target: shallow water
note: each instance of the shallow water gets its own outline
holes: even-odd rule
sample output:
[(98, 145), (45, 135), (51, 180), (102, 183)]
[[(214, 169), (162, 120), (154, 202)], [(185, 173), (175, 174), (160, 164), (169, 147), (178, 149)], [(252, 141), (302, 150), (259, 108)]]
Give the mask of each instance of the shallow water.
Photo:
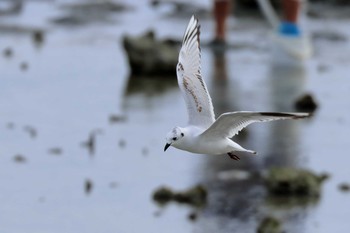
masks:
[[(350, 193), (339, 192), (338, 185), (342, 182), (350, 182), (349, 158), (347, 154), (350, 103), (348, 99), (350, 84), (347, 78), (350, 60), (350, 47), (347, 41), (337, 42), (319, 39), (314, 41), (315, 55), (304, 67), (275, 66), (270, 61), (267, 46), (267, 27), (261, 23), (243, 19), (235, 24), (229, 35), (231, 43), (249, 42), (253, 48), (231, 50), (222, 55), (215, 55), (207, 48), (203, 48), (202, 61), (203, 76), (211, 93), (216, 113), (239, 110), (292, 111), (295, 98), (306, 92), (312, 93), (320, 106), (311, 120), (257, 124), (249, 127), (237, 139), (244, 147), (258, 151), (259, 156), (243, 155), (239, 163), (224, 156), (195, 155), (171, 148), (164, 154), (164, 136), (173, 126), (186, 124), (186, 112), (175, 78), (142, 79), (130, 78), (125, 54), (120, 43), (122, 34), (137, 35), (152, 27), (160, 37), (173, 36), (180, 39), (188, 19), (167, 19), (161, 9), (155, 10), (149, 7), (146, 1), (129, 2), (133, 10), (111, 15), (111, 23), (99, 22), (87, 25), (71, 27), (55, 25), (48, 20), (63, 13), (59, 6), (65, 1), (45, 2), (35, 1), (26, 3), (22, 14), (2, 17), (2, 25), (21, 25), (44, 28), (45, 36), (42, 44), (33, 43), (30, 32), (21, 30), (0, 30), (0, 52), (10, 46), (14, 52), (12, 57), (0, 56), (0, 232), (7, 232), (204, 232), (254, 232), (261, 219), (270, 214), (282, 220), (286, 232), (344, 232), (349, 226)], [(259, 180), (237, 181), (224, 178), (233, 169), (242, 169), (250, 172), (263, 171), (274, 165), (301, 167), (308, 168), (318, 173), (327, 171), (332, 177), (324, 184), (321, 198), (313, 204), (287, 206), (267, 199), (264, 187)], [(207, 207), (196, 210), (188, 206), (172, 204), (160, 208), (152, 199), (153, 190), (163, 185), (182, 190), (200, 183), (208, 188), (209, 196)], [(309, 25), (313, 31), (333, 29), (349, 37), (349, 22), (312, 20)], [(209, 41), (213, 24), (209, 18), (201, 20), (203, 41)], [(101, 131), (95, 138), (95, 150), (92, 154), (82, 145), (96, 129)], [(121, 116), (124, 120), (114, 123), (109, 122), (110, 115)], [(84, 192), (86, 180), (91, 180), (92, 186), (90, 193)], [(199, 218), (193, 222), (186, 217), (195, 210)], [(24, 129), (34, 127), (38, 134), (34, 138)], [(13, 160), (17, 154), (25, 158), (24, 163)], [(62, 149), (62, 154), (54, 154), (49, 151), (54, 148)], [(25, 71), (20, 68), (24, 61), (28, 66)], [(256, 44), (264, 49), (254, 49)]]

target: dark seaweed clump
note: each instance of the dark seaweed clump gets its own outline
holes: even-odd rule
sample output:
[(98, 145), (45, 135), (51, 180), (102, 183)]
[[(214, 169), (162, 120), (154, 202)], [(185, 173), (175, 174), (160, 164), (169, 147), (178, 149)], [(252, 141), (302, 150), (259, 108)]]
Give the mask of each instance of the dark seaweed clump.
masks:
[(178, 203), (182, 203), (187, 204), (198, 207), (203, 206), (206, 204), (207, 200), (207, 191), (203, 186), (199, 185), (197, 185), (197, 186), (181, 192), (176, 192), (167, 187), (161, 187), (158, 189), (153, 193), (153, 200), (154, 200), (158, 203), (163, 205), (171, 201), (174, 201)]

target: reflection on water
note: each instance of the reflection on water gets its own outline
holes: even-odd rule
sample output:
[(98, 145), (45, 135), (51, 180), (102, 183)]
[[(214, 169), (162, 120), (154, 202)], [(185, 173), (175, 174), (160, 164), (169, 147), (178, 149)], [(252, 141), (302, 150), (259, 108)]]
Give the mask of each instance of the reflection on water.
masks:
[(3, 16), (16, 15), (20, 14), (23, 8), (23, 1), (21, 0), (13, 0), (11, 1), (7, 1), (8, 5), (9, 6), (3, 7), (5, 6), (1, 5), (0, 10), (0, 16)]
[(210, 88), (210, 92), (217, 117), (222, 113), (232, 111), (238, 109), (237, 104), (239, 91), (238, 86), (234, 79), (231, 79), (228, 74), (227, 67), (226, 54), (221, 52), (213, 53), (212, 76), (209, 82), (211, 82)]
[[(213, 55), (212, 71), (211, 78), (209, 82), (209, 89), (211, 96), (216, 116), (217, 117), (221, 114), (227, 112), (238, 111), (240, 107), (238, 107), (240, 98), (239, 81), (234, 78), (236, 77), (231, 77), (228, 71), (226, 55), (224, 52), (214, 52)], [(223, 170), (232, 169), (232, 167), (239, 168), (247, 168), (252, 166), (248, 164), (253, 161), (247, 157), (251, 156), (240, 156), (242, 160), (238, 163), (234, 163), (229, 157), (222, 157), (218, 158), (210, 155), (207, 159), (208, 169), (206, 169), (206, 175), (212, 176), (216, 174), (218, 171)], [(248, 133), (247, 129), (244, 129), (240, 134), (235, 137), (235, 142), (241, 143), (245, 141)]]
[[(254, 232), (261, 219), (270, 214), (282, 220), (285, 232), (344, 232), (349, 228), (346, 217), (348, 208), (336, 208), (348, 204), (348, 194), (337, 192), (338, 181), (346, 181), (349, 176), (347, 166), (349, 158), (344, 151), (349, 120), (346, 98), (350, 85), (346, 78), (348, 57), (339, 54), (350, 47), (346, 41), (339, 46), (319, 43), (320, 53), (316, 61), (331, 67), (327, 72), (307, 75), (303, 67), (270, 66), (267, 75), (263, 77), (265, 54), (241, 49), (213, 55), (210, 63), (206, 61), (207, 49), (203, 50), (203, 73), (209, 73), (207, 82), (217, 115), (227, 111), (250, 110), (241, 106), (247, 102), (260, 110), (293, 111), (293, 102), (303, 91), (307, 79), (322, 106), (315, 119), (296, 121), (276, 122), (252, 126), (234, 138), (245, 147), (258, 150), (259, 156), (243, 154), (239, 163), (226, 156), (195, 155), (175, 149), (163, 153), (165, 133), (173, 126), (187, 124), (187, 113), (175, 76), (158, 78), (144, 77), (127, 77), (128, 70), (126, 58), (117, 43), (124, 33), (138, 34), (151, 27), (164, 36), (181, 37), (187, 20), (168, 19), (148, 8), (148, 0), (127, 2), (135, 7), (135, 11), (116, 16), (117, 24), (110, 25), (94, 24), (71, 31), (50, 23), (50, 19), (65, 12), (55, 12), (65, 0), (57, 0), (52, 4), (47, 1), (23, 1), (25, 7), (18, 16), (2, 17), (0, 28), (1, 51), (0, 74), (1, 150), (0, 165), (0, 224), (1, 232), (36, 232), (44, 226), (47, 232), (108, 232)], [(310, 153), (308, 168), (316, 170), (327, 170), (335, 177), (325, 188), (320, 201), (304, 203), (291, 200), (268, 198), (262, 180), (257, 177), (234, 180), (233, 169), (241, 169), (247, 174), (266, 170), (270, 165), (301, 166), (306, 153)], [(162, 184), (178, 190), (186, 189), (199, 183), (208, 188), (208, 206), (198, 210), (198, 218), (191, 222), (186, 217), (191, 208), (171, 204), (160, 210), (151, 199), (152, 192)], [(243, 40), (257, 37), (258, 26), (241, 33), (232, 32)], [(203, 39), (209, 38), (210, 21), (202, 20)], [(29, 64), (25, 73), (18, 69), (21, 62)], [(330, 164), (328, 156), (331, 152), (337, 155)], [(333, 133), (334, 138), (323, 137), (324, 132)], [(249, 59), (249, 65), (238, 66)], [(47, 27), (42, 34), (36, 30)], [(320, 139), (326, 148), (320, 148)], [(337, 59), (344, 59), (339, 65)], [(347, 29), (348, 24), (340, 23)], [(322, 23), (314, 21), (322, 28)], [(38, 17), (46, 12), (47, 16)]]
[(177, 85), (177, 80), (175, 75), (173, 76), (153, 77), (145, 76), (129, 77), (128, 80), (125, 95), (127, 96), (135, 94), (138, 94), (142, 93), (148, 96), (163, 94), (169, 90), (170, 89), (174, 88), (178, 88)]
[[(268, 140), (266, 140), (267, 150), (265, 151), (266, 157), (265, 161), (265, 166), (271, 167), (274, 166), (297, 166), (301, 156), (299, 135), (300, 133), (300, 128), (304, 122), (296, 121), (282, 121), (280, 122), (275, 122), (270, 125)], [(306, 78), (305, 66), (280, 66), (273, 64), (270, 66), (269, 80), (271, 91), (271, 102), (272, 108), (276, 111), (290, 112), (295, 111), (293, 107), (295, 101), (304, 91), (304, 85)]]
[[(304, 207), (305, 202), (287, 206), (283, 204), (291, 202), (277, 202), (273, 199), (267, 198), (262, 179), (258, 176), (253, 176), (245, 180), (220, 179), (219, 173), (232, 171), (237, 169), (260, 173), (272, 166), (296, 166), (299, 158), (299, 134), (300, 122), (294, 121), (276, 122), (266, 125), (266, 130), (259, 133), (253, 137), (249, 132), (243, 137), (233, 138), (239, 143), (248, 143), (252, 140), (257, 140), (266, 145), (266, 151), (259, 151), (263, 161), (257, 163), (257, 157), (244, 154), (238, 162), (232, 160), (226, 156), (206, 156), (206, 163), (200, 168), (203, 178), (201, 182), (210, 190), (208, 206), (204, 211), (198, 232), (228, 232), (238, 229), (246, 229), (239, 232), (254, 232), (261, 219), (268, 215), (272, 215), (283, 220), (284, 229), (293, 232), (301, 232), (307, 211)], [(271, 109), (278, 111), (292, 111), (293, 102), (303, 90), (304, 80), (306, 80), (304, 67), (298, 66), (291, 67), (271, 65), (267, 78), (271, 92)], [(240, 98), (239, 85), (239, 80), (231, 78), (227, 71), (225, 54), (214, 54), (213, 67), (213, 72), (210, 82), (211, 91), (214, 107), (218, 113), (239, 110), (237, 106)]]
[[(208, 206), (204, 211), (202, 221), (200, 221), (200, 228), (199, 232), (229, 232), (235, 229), (248, 229), (248, 231), (254, 229), (254, 217), (258, 206), (262, 205), (262, 198), (258, 198), (263, 191), (260, 185), (261, 181), (258, 179), (251, 179), (243, 181), (227, 180), (219, 180), (217, 176), (219, 172), (235, 169), (255, 170), (255, 164), (252, 160), (253, 156), (243, 154), (239, 162), (233, 160), (226, 156), (207, 156), (206, 161), (201, 169), (203, 179), (201, 182), (205, 184), (210, 192)], [(231, 77), (227, 71), (227, 62), (225, 53), (214, 53), (213, 56), (212, 76), (210, 82), (210, 91), (214, 106), (217, 116), (225, 112), (239, 110), (238, 104), (240, 99), (239, 82), (235, 78)], [(235, 141), (241, 143), (249, 139), (249, 133), (242, 136), (235, 137)]]
[(294, 102), (304, 91), (304, 87), (306, 79), (306, 68), (304, 65), (296, 66), (290, 66), (286, 65), (282, 66), (271, 63), (270, 67), (270, 71), (268, 79), (270, 84), (271, 90), (271, 101), (275, 111), (293, 111)]
[(163, 95), (168, 99), (170, 90), (178, 91), (178, 88), (176, 76), (168, 77), (142, 77), (128, 77), (127, 83), (124, 94), (123, 101), (123, 108), (126, 110), (132, 108), (145, 109), (150, 110), (158, 107), (166, 99), (159, 97)]

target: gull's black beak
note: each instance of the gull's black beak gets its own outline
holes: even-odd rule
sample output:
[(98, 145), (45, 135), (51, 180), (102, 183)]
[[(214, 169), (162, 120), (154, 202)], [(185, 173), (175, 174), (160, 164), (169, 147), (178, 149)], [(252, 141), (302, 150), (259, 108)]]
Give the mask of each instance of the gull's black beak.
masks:
[(167, 143), (166, 144), (164, 148), (164, 152), (169, 148), (171, 144)]

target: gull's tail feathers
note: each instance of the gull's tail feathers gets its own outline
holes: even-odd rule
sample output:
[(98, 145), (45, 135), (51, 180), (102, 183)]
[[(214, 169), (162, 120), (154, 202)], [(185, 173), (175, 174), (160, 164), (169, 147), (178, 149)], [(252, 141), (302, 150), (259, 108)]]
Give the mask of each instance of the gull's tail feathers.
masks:
[(242, 152), (250, 153), (254, 155), (257, 155), (257, 152), (252, 150), (248, 150), (246, 149)]

